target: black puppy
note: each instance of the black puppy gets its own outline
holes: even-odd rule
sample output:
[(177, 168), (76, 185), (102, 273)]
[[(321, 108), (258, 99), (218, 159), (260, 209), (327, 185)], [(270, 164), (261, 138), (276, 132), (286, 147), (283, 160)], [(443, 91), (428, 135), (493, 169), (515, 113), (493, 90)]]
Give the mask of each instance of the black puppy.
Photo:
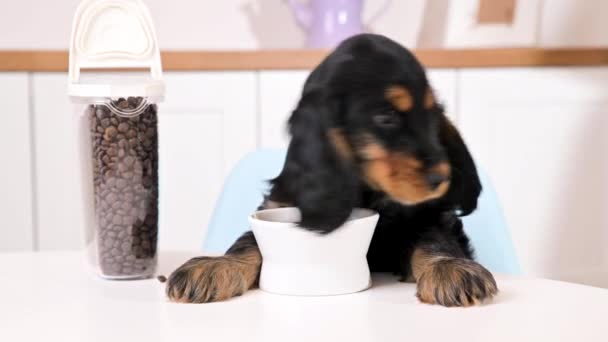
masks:
[[(371, 271), (394, 272), (417, 283), (417, 296), (421, 301), (449, 306), (469, 306), (491, 297), (498, 291), (492, 274), (471, 258), (473, 253), (458, 217), (472, 212), (476, 207), (481, 187), (474, 163), (460, 135), (444, 114), (442, 106), (436, 101), (422, 66), (408, 50), (387, 38), (378, 35), (364, 34), (346, 40), (311, 73), (304, 87), (301, 100), (289, 120), (291, 139), (284, 168), (279, 176), (271, 182), (272, 187), (261, 207), (297, 206), (302, 212), (302, 225), (327, 234), (345, 222), (354, 207), (376, 209), (381, 215), (367, 256)], [(207, 302), (224, 300), (241, 294), (257, 284), (262, 258), (252, 232), (247, 232), (220, 258), (203, 257), (190, 260), (171, 274), (167, 286), (167, 294), (170, 299), (181, 302)]]

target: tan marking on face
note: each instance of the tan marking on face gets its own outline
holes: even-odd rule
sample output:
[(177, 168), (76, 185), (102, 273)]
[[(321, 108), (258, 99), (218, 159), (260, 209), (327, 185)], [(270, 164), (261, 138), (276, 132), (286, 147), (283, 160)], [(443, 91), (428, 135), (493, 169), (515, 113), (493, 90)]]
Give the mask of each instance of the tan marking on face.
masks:
[(449, 178), (451, 174), (451, 168), (449, 163), (445, 162), (441, 162), (431, 168), (430, 168), (429, 172), (437, 173), (438, 174), (444, 177)]
[(350, 144), (347, 140), (342, 130), (337, 128), (329, 129), (328, 135), (331, 142), (335, 148), (337, 153), (343, 158), (349, 160), (353, 158), (353, 152)]
[(403, 86), (398, 85), (394, 85), (388, 87), (385, 92), (385, 97), (394, 107), (400, 111), (408, 111), (412, 108), (414, 103), (413, 98), (411, 94), (408, 89)]
[(415, 204), (443, 196), (449, 188), (450, 184), (449, 179), (445, 181), (432, 190), (425, 176), (429, 173), (437, 173), (448, 179), (452, 170), (448, 162), (442, 162), (427, 170), (423, 167), (423, 163), (412, 156), (402, 153), (389, 151), (376, 139), (370, 134), (363, 134), (354, 140), (354, 151), (363, 161), (362, 166), (364, 179), (372, 188), (384, 192), (394, 200), (407, 205)]
[(389, 157), (390, 153), (383, 145), (383, 144), (376, 139), (373, 135), (368, 133), (364, 133), (355, 138), (354, 145), (354, 150), (357, 155), (364, 160), (369, 161), (379, 159), (384, 159)]
[[(383, 191), (393, 199), (401, 203), (408, 205), (416, 204), (443, 196), (449, 188), (450, 182), (446, 181), (441, 184), (435, 189), (431, 189), (425, 178), (425, 173), (422, 169), (422, 163), (413, 157), (398, 153), (393, 153), (384, 158), (374, 159), (365, 161), (363, 166), (365, 178), (368, 184), (374, 188)], [(443, 162), (439, 167), (443, 173), (450, 166)], [(446, 178), (450, 174), (445, 174)]]
[(433, 92), (430, 88), (427, 88), (425, 92), (424, 98), (424, 102), (423, 104), (425, 109), (431, 109), (435, 104), (435, 98)]
[(367, 160), (371, 160), (384, 159), (388, 157), (389, 153), (383, 146), (378, 143), (374, 142), (369, 142), (359, 149), (358, 148), (358, 153), (363, 159)]

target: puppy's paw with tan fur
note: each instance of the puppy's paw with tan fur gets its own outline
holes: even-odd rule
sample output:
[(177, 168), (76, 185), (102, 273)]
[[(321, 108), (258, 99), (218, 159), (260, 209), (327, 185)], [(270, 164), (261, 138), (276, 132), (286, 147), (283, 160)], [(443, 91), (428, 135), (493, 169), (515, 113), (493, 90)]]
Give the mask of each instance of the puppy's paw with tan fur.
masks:
[(204, 303), (218, 301), (222, 301), (242, 294), (250, 287), (252, 282), (249, 270), (250, 265), (236, 258), (228, 256), (221, 257), (198, 257), (190, 260), (178, 268), (170, 275), (167, 282), (166, 293), (169, 299), (174, 302), (191, 303)]
[(437, 304), (449, 307), (458, 306), (470, 306), (478, 304), (493, 297), (498, 291), (497, 285), (493, 276), (490, 272), (478, 263), (472, 260), (460, 258), (451, 258), (447, 257), (438, 259), (422, 272), (417, 281), (417, 296), (422, 302), (432, 304)]

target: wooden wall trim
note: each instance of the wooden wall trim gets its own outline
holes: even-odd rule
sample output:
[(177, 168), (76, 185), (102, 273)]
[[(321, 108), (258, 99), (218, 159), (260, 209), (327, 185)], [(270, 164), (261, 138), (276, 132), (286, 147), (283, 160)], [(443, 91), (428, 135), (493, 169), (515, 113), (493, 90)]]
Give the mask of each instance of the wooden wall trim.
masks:
[[(608, 49), (544, 49), (522, 48), (506, 48), (500, 49), (417, 50), (414, 51), (425, 66), (435, 68), (514, 67), (563, 66), (587, 66), (608, 65)], [(209, 71), (232, 70), (267, 70), (310, 69), (319, 63), (328, 53), (323, 50), (261, 50), (257, 51), (162, 51), (163, 66), (165, 71)], [(0, 71), (67, 71), (68, 63), (68, 53), (64, 51), (18, 51), (0, 50)]]

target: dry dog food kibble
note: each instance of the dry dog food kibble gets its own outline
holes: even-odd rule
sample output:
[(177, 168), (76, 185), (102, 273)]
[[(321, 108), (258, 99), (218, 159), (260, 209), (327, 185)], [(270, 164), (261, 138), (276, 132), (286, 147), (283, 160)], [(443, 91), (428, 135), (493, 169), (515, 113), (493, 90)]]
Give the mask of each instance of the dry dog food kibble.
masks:
[[(98, 228), (96, 232), (99, 265), (103, 274), (107, 276), (126, 277), (152, 276), (156, 262), (156, 253), (158, 226), (158, 172), (157, 107), (152, 103), (140, 114), (129, 117), (116, 115), (105, 105), (92, 105), (87, 108), (92, 141), (95, 206), (95, 212)], [(126, 111), (135, 109), (141, 104), (142, 98), (129, 97), (128, 99), (120, 99), (112, 103), (115, 107)]]

